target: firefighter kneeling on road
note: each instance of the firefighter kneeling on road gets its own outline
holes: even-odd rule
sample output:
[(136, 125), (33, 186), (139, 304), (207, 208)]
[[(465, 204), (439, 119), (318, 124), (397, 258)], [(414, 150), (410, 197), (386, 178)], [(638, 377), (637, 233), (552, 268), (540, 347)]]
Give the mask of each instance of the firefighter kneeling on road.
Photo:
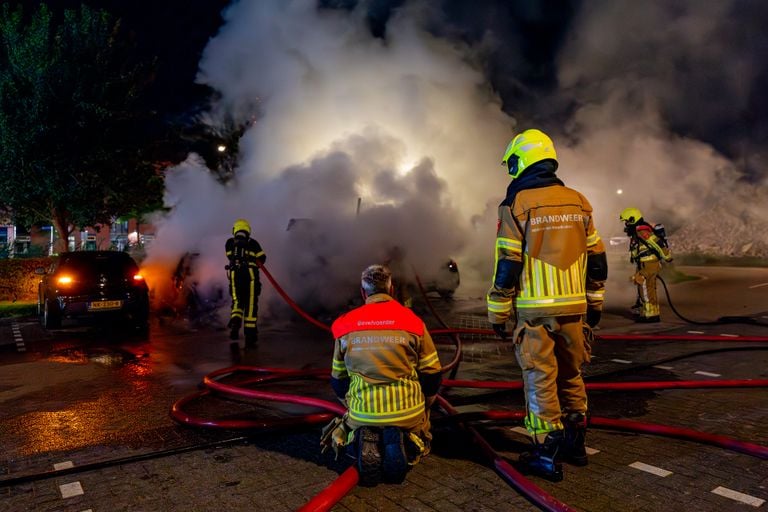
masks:
[(515, 344), (515, 354), (522, 373), (527, 410), (525, 425), (533, 443), (533, 449), (520, 455), (519, 465), (524, 470), (557, 482), (563, 478), (561, 460), (582, 466), (588, 463), (585, 449), (587, 397), (581, 371), (582, 365), (590, 361), (590, 329), (599, 323), (604, 299), (604, 284), (607, 277), (607, 262), (603, 243), (595, 228), (591, 204), (581, 193), (565, 186), (555, 173), (558, 161), (552, 140), (540, 130), (530, 129), (515, 136), (507, 147), (502, 162), (512, 179), (505, 198), (500, 204), (495, 248), (496, 258), (492, 285), (487, 296), (488, 319), (499, 336), (506, 340), (505, 324), (509, 320), (514, 326), (512, 340)]
[(653, 226), (644, 220), (642, 214), (639, 209), (631, 207), (623, 210), (620, 215), (620, 219), (625, 225), (624, 231), (630, 239), (630, 261), (636, 265), (636, 271), (630, 280), (637, 286), (636, 321), (642, 323), (654, 323), (660, 321), (660, 310), (657, 296), (656, 279), (661, 269), (662, 262), (669, 262), (673, 259), (668, 248), (663, 226), (659, 224)]
[(335, 342), (331, 378), (332, 387), (338, 398), (349, 409), (344, 416), (336, 419), (324, 428), (321, 443), (324, 452), (329, 446), (338, 454), (343, 451), (356, 460), (361, 485), (375, 485), (381, 481), (401, 483), (408, 469), (429, 453), (431, 441), (429, 410), (435, 399), (441, 380), (441, 365), (432, 339), (423, 321), (410, 310), (393, 299), (392, 272), (384, 265), (371, 265), (361, 275), (361, 290), (366, 304), (339, 317), (331, 326)]
[(258, 312), (258, 300), (261, 290), (257, 261), (263, 264), (266, 260), (266, 255), (259, 243), (254, 239), (250, 237), (251, 231), (249, 223), (244, 219), (239, 219), (234, 222), (233, 229), (233, 236), (226, 241), (225, 249), (229, 264), (225, 267), (228, 273), (229, 291), (232, 301), (232, 305), (229, 325), (230, 329), (230, 339), (238, 340), (240, 327), (243, 327), (246, 348), (255, 348), (258, 338), (257, 322)]

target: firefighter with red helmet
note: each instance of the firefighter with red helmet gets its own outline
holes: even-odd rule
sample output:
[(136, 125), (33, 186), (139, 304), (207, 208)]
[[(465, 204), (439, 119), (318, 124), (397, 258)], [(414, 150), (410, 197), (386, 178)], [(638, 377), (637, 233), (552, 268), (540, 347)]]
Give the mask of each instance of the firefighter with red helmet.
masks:
[(247, 220), (239, 219), (234, 222), (232, 231), (233, 235), (225, 243), (226, 256), (229, 262), (226, 267), (232, 304), (229, 326), (231, 340), (238, 340), (240, 327), (243, 327), (246, 348), (255, 348), (258, 338), (257, 322), (258, 316), (258, 300), (261, 290), (258, 263), (263, 264), (266, 260), (265, 252), (257, 241), (251, 237), (251, 227)]
[(355, 459), (362, 483), (370, 486), (382, 481), (401, 483), (409, 467), (429, 453), (431, 440), (429, 409), (434, 401), (441, 381), (441, 366), (434, 343), (422, 320), (392, 297), (393, 290), (391, 270), (383, 265), (371, 265), (361, 275), (361, 289), (366, 304), (339, 317), (331, 326), (335, 340), (331, 378), (331, 384), (338, 398), (348, 409), (347, 413), (324, 428), (321, 444), (339, 452), (342, 447)]
[(633, 206), (622, 210), (619, 218), (625, 225), (624, 231), (630, 239), (630, 261), (635, 264), (636, 270), (630, 280), (636, 285), (638, 298), (636, 305), (636, 321), (642, 323), (655, 323), (660, 321), (660, 311), (657, 294), (656, 279), (661, 270), (662, 262), (671, 262), (672, 258), (668, 246), (663, 228), (661, 224), (652, 225), (644, 220), (641, 211)]
[(581, 193), (565, 186), (555, 173), (559, 165), (553, 141), (540, 130), (529, 129), (515, 136), (507, 147), (502, 161), (512, 179), (505, 198), (499, 207), (493, 282), (487, 296), (488, 319), (501, 339), (507, 339), (506, 322), (514, 326), (511, 337), (515, 344), (515, 354), (522, 372), (527, 411), (524, 422), (533, 443), (532, 450), (521, 454), (519, 461), (522, 470), (556, 481), (563, 479), (561, 460), (577, 465), (587, 465), (585, 442), (586, 432), (587, 397), (580, 367), (590, 359), (589, 335), (601, 318), (607, 272), (607, 262), (603, 243), (595, 228), (591, 204)]

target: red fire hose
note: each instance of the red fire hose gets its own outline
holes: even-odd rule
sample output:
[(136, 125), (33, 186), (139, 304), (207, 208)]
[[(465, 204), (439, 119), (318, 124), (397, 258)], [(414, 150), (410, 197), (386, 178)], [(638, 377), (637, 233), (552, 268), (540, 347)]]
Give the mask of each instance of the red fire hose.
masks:
[[(341, 404), (311, 397), (259, 390), (244, 387), (270, 384), (286, 380), (324, 378), (330, 373), (326, 370), (297, 370), (243, 366), (235, 366), (215, 371), (205, 376), (203, 382), (207, 389), (187, 396), (174, 403), (170, 412), (173, 419), (183, 424), (196, 427), (235, 429), (268, 429), (321, 424), (347, 411)], [(519, 421), (525, 413), (521, 411), (485, 411), (477, 413), (458, 413), (443, 396), (438, 395), (438, 403), (449, 416), (471, 434), (487, 459), (507, 482), (544, 511), (569, 512), (575, 510), (556, 499), (531, 482), (500, 456), (473, 426), (465, 424), (470, 420)], [(199, 417), (185, 412), (185, 406), (212, 393), (222, 397), (245, 398), (298, 404), (328, 412), (313, 412), (300, 416), (254, 419), (212, 419)], [(744, 442), (724, 436), (716, 435), (683, 428), (591, 416), (588, 423), (594, 427), (639, 432), (688, 440), (712, 445), (758, 457), (768, 460), (768, 447)], [(630, 390), (747, 387), (768, 387), (768, 380), (747, 380), (669, 381), (605, 383), (587, 383), (589, 390)], [(303, 512), (327, 512), (357, 484), (359, 476), (355, 468), (351, 467), (299, 510)], [(670, 335), (601, 335), (600, 340), (644, 340), (768, 342), (768, 337), (737, 337)], [(444, 372), (451, 371), (455, 374), (461, 359), (461, 341), (458, 334), (496, 335), (491, 329), (451, 329), (437, 314), (427, 299), (430, 310), (444, 328), (429, 331), (435, 336), (448, 335), (455, 341), (456, 349), (453, 360), (442, 368)], [(494, 389), (518, 389), (523, 386), (521, 382), (495, 382), (445, 379), (442, 386)], [(284, 300), (305, 319), (319, 328), (330, 331), (329, 326), (311, 317), (291, 299), (261, 263), (261, 269)], [(216, 379), (237, 373), (256, 374), (239, 380), (234, 384), (224, 383)], [(425, 296), (424, 292), (417, 275), (417, 282)]]

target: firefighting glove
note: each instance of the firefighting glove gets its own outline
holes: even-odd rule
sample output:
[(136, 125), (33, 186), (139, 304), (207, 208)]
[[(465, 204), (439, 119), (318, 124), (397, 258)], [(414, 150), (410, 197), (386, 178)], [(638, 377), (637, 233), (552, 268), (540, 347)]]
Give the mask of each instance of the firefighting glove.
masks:
[(508, 333), (505, 329), (506, 324), (504, 323), (500, 323), (498, 324), (492, 324), (492, 327), (494, 331), (502, 340), (506, 341), (508, 337)]
[(586, 313), (586, 322), (592, 329), (599, 324), (601, 317), (601, 311), (594, 309), (588, 309)]
[(320, 441), (321, 449), (321, 453), (325, 453), (329, 448), (334, 450), (335, 455), (335, 460), (338, 460), (339, 455), (345, 443), (347, 435), (346, 426), (342, 417), (336, 417), (322, 429)]

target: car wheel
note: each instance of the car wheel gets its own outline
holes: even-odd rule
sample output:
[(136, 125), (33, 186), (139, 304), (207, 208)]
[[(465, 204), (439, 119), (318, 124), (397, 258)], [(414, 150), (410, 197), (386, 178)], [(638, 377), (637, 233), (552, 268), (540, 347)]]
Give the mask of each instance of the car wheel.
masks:
[(49, 299), (45, 299), (43, 306), (43, 314), (42, 316), (44, 329), (55, 329), (61, 327), (61, 313), (57, 304), (56, 301)]

